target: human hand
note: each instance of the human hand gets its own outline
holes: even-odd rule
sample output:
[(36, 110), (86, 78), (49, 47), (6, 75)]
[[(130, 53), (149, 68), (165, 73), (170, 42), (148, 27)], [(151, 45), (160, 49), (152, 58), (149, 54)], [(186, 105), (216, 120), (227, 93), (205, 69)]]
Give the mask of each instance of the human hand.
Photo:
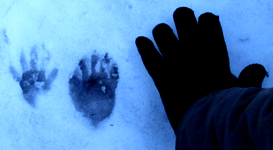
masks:
[[(153, 30), (153, 36), (160, 51), (160, 53), (157, 51), (151, 40), (145, 37), (138, 37), (136, 40), (136, 45), (146, 68), (153, 80), (159, 92), (168, 117), (175, 132), (185, 112), (195, 101), (212, 92), (237, 86), (245, 86), (246, 83), (241, 81), (248, 78), (251, 79), (246, 86), (259, 86), (259, 84), (252, 83), (253, 79), (259, 78), (257, 80), (260, 84), (267, 73), (262, 65), (255, 64), (244, 70), (244, 75), (238, 80), (230, 71), (228, 55), (221, 26), (219, 21), (219, 17), (214, 15), (211, 13), (204, 13), (199, 17), (198, 22), (195, 18), (194, 13), (191, 9), (184, 7), (180, 7), (174, 12), (173, 16), (178, 35), (178, 40), (176, 37), (171, 28), (167, 25), (162, 23), (156, 26)], [(251, 73), (257, 68), (259, 76), (251, 76)]]

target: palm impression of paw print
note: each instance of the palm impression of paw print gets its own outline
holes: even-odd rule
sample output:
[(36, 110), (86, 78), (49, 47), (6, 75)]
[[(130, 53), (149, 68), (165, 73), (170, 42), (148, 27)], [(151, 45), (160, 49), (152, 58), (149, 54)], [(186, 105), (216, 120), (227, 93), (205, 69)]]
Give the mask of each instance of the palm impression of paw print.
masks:
[(72, 77), (69, 81), (70, 94), (72, 98), (74, 104), (77, 111), (82, 112), (84, 116), (90, 118), (93, 125), (97, 125), (101, 121), (110, 116), (114, 107), (115, 103), (115, 92), (117, 85), (119, 77), (117, 64), (110, 58), (107, 53), (102, 57), (95, 53), (90, 57), (92, 59), (86, 58), (81, 59), (79, 63), (79, 67), (75, 69), (74, 73)]

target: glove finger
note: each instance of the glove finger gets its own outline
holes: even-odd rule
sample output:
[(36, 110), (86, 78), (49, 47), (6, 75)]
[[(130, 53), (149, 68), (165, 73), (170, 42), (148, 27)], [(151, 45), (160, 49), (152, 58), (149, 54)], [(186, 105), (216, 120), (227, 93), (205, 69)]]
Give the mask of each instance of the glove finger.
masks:
[(163, 81), (165, 81), (164, 76), (165, 71), (163, 59), (161, 55), (159, 53), (154, 46), (154, 44), (148, 38), (144, 37), (138, 37), (136, 40), (136, 45), (141, 56), (143, 62), (146, 68), (146, 69), (154, 81), (159, 91), (160, 92), (164, 91), (162, 90), (163, 86), (164, 86)]
[[(200, 51), (199, 45), (199, 41), (198, 34), (197, 36), (198, 30), (197, 21), (192, 10), (186, 7), (180, 7), (175, 10), (173, 14), (173, 18), (175, 23), (179, 39), (179, 45), (181, 49), (180, 52), (181, 54), (177, 60), (181, 61), (177, 64), (181, 65), (178, 67), (182, 72), (182, 74), (179, 74), (180, 81), (175, 81), (180, 85), (182, 85), (186, 87), (183, 94), (187, 97), (188, 97), (186, 101), (178, 101), (179, 103), (183, 103), (183, 106), (180, 106), (180, 111), (182, 107), (186, 108), (188, 107), (198, 99), (200, 98), (200, 92), (204, 90), (202, 89), (197, 89), (200, 85), (199, 76), (200, 78), (200, 70), (202, 62), (200, 61), (200, 57), (201, 57), (198, 51)], [(192, 90), (192, 89), (196, 89), (197, 90)]]
[(259, 64), (251, 64), (243, 69), (238, 78), (238, 86), (241, 87), (256, 87), (261, 88), (263, 80), (264, 80), (265, 76), (268, 77), (268, 74), (264, 67), (265, 66), (263, 66)]
[[(194, 15), (194, 12), (190, 9), (185, 7), (181, 7), (176, 9), (173, 15), (174, 20), (178, 34), (180, 47), (181, 47), (182, 54), (178, 60), (180, 60), (180, 68), (183, 68), (184, 73), (182, 75), (185, 80), (183, 81), (183, 85), (184, 85), (190, 89), (197, 87), (199, 84), (199, 80), (198, 82), (200, 72), (198, 71), (203, 67), (199, 65), (203, 63), (200, 60), (200, 55), (199, 50), (200, 52), (199, 44), (197, 44), (199, 39), (197, 34), (198, 30), (197, 21)], [(189, 94), (191, 93), (186, 92)]]
[(219, 20), (219, 17), (214, 15), (211, 13), (205, 13), (200, 16), (198, 20), (198, 25), (200, 37), (200, 45), (202, 49), (200, 53), (202, 57), (200, 59), (203, 65), (201, 71), (204, 72), (203, 78), (205, 78), (202, 84), (206, 86), (211, 87), (206, 89), (205, 94), (206, 94), (219, 90), (232, 87), (234, 85), (230, 85), (232, 78), (232, 77), (229, 66), (229, 62), (228, 53), (226, 47), (222, 30)]
[(175, 60), (175, 58), (173, 57), (181, 56), (177, 53), (179, 53), (178, 46), (178, 40), (174, 34), (171, 28), (166, 24), (163, 23), (158, 25), (153, 29), (153, 36), (157, 45), (158, 46), (161, 53), (165, 61), (169, 62), (170, 61)]
[[(230, 72), (229, 66), (229, 62), (228, 53), (226, 47), (222, 30), (219, 20), (219, 17), (214, 15), (211, 13), (205, 13), (200, 16), (198, 20), (199, 29), (200, 35), (201, 47), (203, 47), (203, 52), (207, 58), (206, 61), (208, 64), (209, 62), (212, 67), (213, 70), (217, 69), (219, 73), (223, 73)], [(220, 69), (216, 67), (220, 66), (221, 66)]]
[[(156, 49), (153, 44), (150, 40), (144, 37), (138, 37), (136, 40), (136, 44), (139, 52), (141, 56), (143, 62), (151, 77), (152, 77), (159, 92), (167, 115), (172, 126), (175, 132), (183, 115), (183, 110), (181, 113), (181, 109), (185, 110), (187, 110), (182, 108), (186, 106), (184, 104), (181, 108), (181, 104), (177, 98), (173, 91), (177, 88), (170, 85), (174, 85), (173, 82), (176, 84), (177, 81), (172, 81), (173, 78), (168, 78), (166, 74), (168, 73), (164, 63), (165, 61)], [(169, 65), (168, 68), (169, 70)]]
[(179, 41), (183, 47), (187, 48), (191, 48), (196, 45), (196, 43), (195, 45), (197, 39), (196, 35), (197, 31), (197, 21), (194, 15), (194, 12), (190, 9), (185, 7), (181, 7), (176, 9), (173, 15), (174, 20), (176, 27), (179, 39)]

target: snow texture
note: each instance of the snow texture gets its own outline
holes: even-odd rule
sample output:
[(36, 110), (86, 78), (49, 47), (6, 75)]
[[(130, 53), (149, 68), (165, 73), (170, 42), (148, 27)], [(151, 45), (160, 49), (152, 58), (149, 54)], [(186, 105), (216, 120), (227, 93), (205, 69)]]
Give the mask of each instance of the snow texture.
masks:
[[(231, 71), (236, 77), (248, 64), (257, 63), (264, 65), (270, 76), (264, 80), (263, 87), (272, 87), (273, 83), (272, 73), (273, 55), (272, 31), (273, 23), (273, 4), (271, 0), (240, 1), (220, 0), (222, 1), (200, 0), (183, 1), (179, 0), (122, 0), (114, 1), (102, 0), (98, 1), (78, 0), (57, 1), (53, 0), (1, 0), (0, 13), (0, 61), (1, 65), (0, 76), (0, 92), (1, 96), (0, 103), (0, 122), (1, 126), (0, 135), (0, 149), (17, 150), (21, 149), (36, 150), (66, 150), (85, 150), (89, 149), (98, 150), (149, 150), (153, 149), (160, 150), (172, 150), (175, 146), (175, 137), (168, 120), (158, 92), (151, 78), (145, 69), (135, 45), (135, 39), (139, 36), (145, 36), (153, 40), (152, 30), (158, 23), (166, 23), (176, 32), (172, 16), (175, 9), (182, 6), (188, 7), (194, 10), (196, 17), (205, 12), (211, 12), (219, 16), (225, 38), (230, 60)], [(88, 79), (84, 77), (88, 81), (96, 81), (92, 91), (100, 98), (105, 100), (108, 105), (106, 111), (89, 111), (82, 107), (83, 102), (71, 88), (76, 69), (82, 66), (82, 62), (86, 62), (91, 66), (90, 60), (95, 51), (100, 63), (106, 53), (116, 64), (119, 78), (117, 83), (115, 79), (99, 77), (106, 82), (110, 82), (100, 87), (99, 80)], [(97, 120), (96, 125), (92, 124), (92, 117), (87, 117), (95, 113), (102, 115)], [(113, 86), (114, 96), (104, 94), (107, 90), (107, 86)], [(97, 99), (90, 98), (87, 103), (97, 103)], [(115, 72), (114, 66), (107, 73)], [(78, 73), (86, 72), (86, 68), (78, 71)], [(88, 75), (92, 77), (92, 72), (88, 70)], [(85, 83), (80, 77), (79, 83)], [(44, 88), (49, 82), (50, 88)], [(29, 95), (34, 100), (27, 100)], [(31, 66), (25, 70), (25, 65)], [(35, 93), (27, 94), (30, 90)], [(98, 68), (97, 73), (101, 73)], [(17, 81), (22, 81), (19, 85)]]

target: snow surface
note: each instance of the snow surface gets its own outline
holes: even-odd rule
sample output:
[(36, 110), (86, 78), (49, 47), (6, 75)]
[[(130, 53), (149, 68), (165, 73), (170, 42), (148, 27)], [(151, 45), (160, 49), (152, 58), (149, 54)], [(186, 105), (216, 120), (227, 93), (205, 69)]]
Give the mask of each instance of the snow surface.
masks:
[[(139, 36), (145, 36), (152, 39), (152, 30), (155, 25), (163, 22), (168, 24), (176, 31), (172, 16), (175, 9), (182, 6), (191, 7), (195, 12), (196, 17), (205, 12), (210, 12), (219, 15), (223, 30), (229, 54), (232, 73), (237, 77), (243, 68), (252, 63), (259, 63), (265, 66), (270, 76), (264, 80), (263, 87), (272, 87), (273, 83), (273, 39), (273, 3), (269, 0), (243, 1), (221, 0), (193, 0), (189, 1), (169, 0), (116, 0), (112, 1), (104, 0), (67, 0), (63, 1), (49, 0), (1, 0), (0, 11), (0, 62), (2, 66), (0, 73), (0, 122), (1, 126), (0, 135), (0, 149), (17, 150), (21, 149), (58, 150), (83, 150), (87, 149), (100, 150), (170, 150), (175, 148), (175, 137), (167, 118), (159, 95), (141, 60), (135, 45), (135, 39)], [(116, 104), (112, 115), (97, 127), (91, 126), (89, 121), (76, 111), (69, 95), (69, 87), (68, 82), (79, 62), (84, 57), (91, 57), (94, 51), (103, 55), (106, 51), (118, 65), (120, 78), (116, 92)], [(27, 60), (31, 60), (29, 54), (33, 46), (40, 47), (40, 54), (49, 52), (50, 60), (46, 67), (46, 74), (56, 67), (59, 71), (50, 91), (46, 93), (38, 94), (36, 108), (31, 107), (24, 99), (19, 84), (13, 79), (8, 67), (12, 65), (17, 71), (21, 71), (20, 60), (20, 53), (24, 52)]]

